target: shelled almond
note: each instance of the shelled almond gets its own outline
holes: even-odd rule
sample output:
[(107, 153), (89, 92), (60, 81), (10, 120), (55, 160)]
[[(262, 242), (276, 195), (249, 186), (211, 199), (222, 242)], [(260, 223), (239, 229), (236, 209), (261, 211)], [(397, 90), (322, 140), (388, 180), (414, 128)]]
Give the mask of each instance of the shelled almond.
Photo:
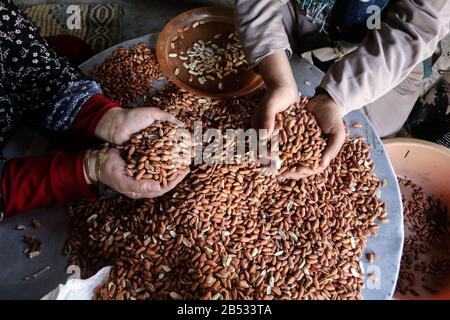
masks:
[(144, 44), (139, 44), (130, 48), (120, 48), (114, 52), (111, 56), (92, 70), (91, 76), (100, 82), (105, 93), (109, 98), (126, 106), (134, 102), (138, 99), (150, 94), (153, 87), (153, 81), (163, 79), (163, 75), (156, 57), (155, 49), (151, 48)]
[(450, 274), (450, 225), (448, 213), (448, 208), (438, 200), (431, 196), (426, 196), (424, 189), (420, 186), (407, 179), (399, 178), (399, 182), (402, 193), (404, 216), (405, 238), (399, 278), (397, 284), (396, 293), (409, 296), (427, 296), (437, 292), (446, 285), (446, 280)]
[(156, 121), (154, 124), (131, 137), (130, 141), (124, 145), (124, 157), (127, 162), (126, 172), (129, 176), (133, 177), (137, 180), (146, 179), (151, 179), (160, 182), (165, 186), (177, 176), (178, 171), (185, 171), (190, 163), (191, 153), (190, 146), (186, 142), (180, 141), (181, 137), (177, 135), (178, 125), (168, 122), (162, 122)]
[[(173, 191), (157, 199), (135, 201), (119, 196), (92, 204), (80, 203), (73, 210), (73, 230), (67, 247), (71, 263), (81, 267), (84, 276), (90, 276), (105, 265), (113, 265), (108, 282), (96, 291), (94, 299), (359, 299), (364, 285), (364, 273), (360, 266), (360, 261), (367, 237), (376, 234), (378, 220), (386, 217), (385, 205), (377, 196), (381, 183), (373, 173), (373, 164), (370, 158), (370, 148), (359, 139), (347, 139), (340, 153), (325, 171), (298, 181), (279, 182), (276, 176), (265, 173), (259, 163), (223, 164), (202, 164), (191, 167), (191, 173)], [(204, 128), (249, 128), (251, 114), (261, 98), (262, 92), (230, 101), (203, 99), (170, 86), (167, 90), (155, 96), (152, 103), (175, 115), (191, 130), (196, 120), (201, 120)], [(286, 131), (286, 137), (280, 145), (281, 154), (286, 164), (300, 162), (314, 166), (320, 158), (325, 143), (312, 116), (303, 109), (308, 100), (302, 99), (300, 103), (276, 119), (280, 129)], [(289, 141), (290, 137), (296, 137), (301, 133), (306, 138), (298, 145)], [(313, 149), (313, 158), (300, 158)]]
[(280, 156), (282, 164), (280, 174), (290, 169), (298, 167), (306, 167), (312, 169), (318, 167), (321, 159), (322, 153), (326, 147), (326, 143), (321, 134), (321, 130), (313, 116), (304, 108), (307, 101), (307, 97), (302, 97), (300, 102), (292, 106), (285, 112), (276, 115), (275, 129), (279, 129)]
[[(247, 61), (238, 37), (237, 33), (233, 32), (226, 35), (217, 34), (210, 40), (199, 40), (194, 42), (186, 51), (172, 51), (168, 53), (168, 57), (172, 59), (178, 59), (181, 65), (191, 76), (190, 81), (196, 80), (201, 85), (211, 81), (215, 82), (219, 91), (224, 89), (223, 79), (232, 74), (237, 74), (241, 68), (247, 68)], [(171, 46), (172, 50), (176, 48), (176, 43), (180, 40), (180, 36), (175, 36), (172, 40)], [(175, 75), (179, 74), (180, 68), (177, 67), (174, 71)], [(193, 26), (197, 24), (200, 22), (196, 22)]]

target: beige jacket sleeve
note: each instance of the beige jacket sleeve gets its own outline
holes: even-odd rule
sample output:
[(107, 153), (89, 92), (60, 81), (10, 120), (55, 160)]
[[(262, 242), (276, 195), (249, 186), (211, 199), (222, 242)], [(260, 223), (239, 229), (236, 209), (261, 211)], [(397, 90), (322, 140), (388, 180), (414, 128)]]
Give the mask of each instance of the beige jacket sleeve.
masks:
[(265, 57), (277, 51), (286, 50), (289, 56), (292, 53), (286, 32), (284, 28), (282, 14), (280, 10), (283, 1), (277, 0), (235, 0), (235, 15), (241, 40), (250, 67), (254, 67)]
[(361, 45), (358, 49), (333, 65), (325, 76), (322, 86), (343, 110), (345, 114), (353, 110), (360, 108), (377, 100), (402, 82), (418, 64), (430, 57), (436, 48), (439, 41), (449, 32), (450, 24), (450, 0), (397, 0), (389, 9), (380, 29), (370, 31)]

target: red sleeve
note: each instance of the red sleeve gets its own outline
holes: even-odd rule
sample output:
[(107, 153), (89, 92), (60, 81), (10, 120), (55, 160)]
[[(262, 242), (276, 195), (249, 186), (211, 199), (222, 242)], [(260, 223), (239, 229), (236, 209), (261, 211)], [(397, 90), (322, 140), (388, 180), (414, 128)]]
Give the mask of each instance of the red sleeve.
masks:
[[(95, 197), (85, 180), (83, 168), (84, 152), (70, 153), (57, 152), (52, 155), (28, 157), (9, 160), (5, 165), (1, 179), (1, 190), (3, 194), (4, 210), (5, 215), (10, 215), (41, 207), (49, 206), (57, 203), (62, 204), (84, 198), (92, 201)], [(120, 107), (120, 105), (108, 99), (101, 94), (97, 94), (89, 99), (77, 114), (70, 128), (74, 132), (90, 137), (94, 137), (97, 124), (106, 112), (113, 108)]]
[(70, 128), (71, 131), (79, 132), (84, 135), (90, 137), (94, 137), (96, 128), (98, 123), (105, 113), (111, 109), (116, 108), (121, 106), (117, 103), (112, 101), (101, 94), (98, 94), (91, 97), (83, 106), (78, 112)]
[(49, 206), (56, 203), (63, 204), (72, 201), (78, 200), (83, 197), (89, 200), (96, 199), (90, 188), (85, 181), (83, 167), (84, 152), (74, 153), (70, 153), (56, 152), (55, 154), (42, 156), (36, 156), (9, 160), (5, 165), (3, 172), (1, 183), (4, 205), (4, 212), (6, 216), (30, 210), (34, 208)]

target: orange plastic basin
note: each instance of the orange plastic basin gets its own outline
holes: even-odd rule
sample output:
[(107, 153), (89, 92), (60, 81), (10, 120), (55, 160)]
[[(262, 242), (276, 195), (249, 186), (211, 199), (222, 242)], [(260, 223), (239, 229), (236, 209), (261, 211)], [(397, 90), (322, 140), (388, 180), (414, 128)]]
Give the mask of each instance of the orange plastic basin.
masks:
[[(417, 139), (402, 138), (384, 139), (384, 144), (397, 176), (402, 177), (406, 177), (422, 187), (427, 194), (431, 194), (440, 199), (450, 209), (450, 150), (437, 144)], [(429, 299), (450, 299), (450, 286), (446, 289), (442, 290), (437, 294), (421, 298)]]

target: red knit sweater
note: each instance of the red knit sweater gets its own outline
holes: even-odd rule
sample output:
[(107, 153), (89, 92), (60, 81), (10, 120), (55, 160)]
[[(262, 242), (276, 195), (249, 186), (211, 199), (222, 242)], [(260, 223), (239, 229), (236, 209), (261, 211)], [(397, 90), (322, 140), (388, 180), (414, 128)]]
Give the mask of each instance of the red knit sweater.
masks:
[[(34, 208), (43, 207), (58, 203), (62, 204), (82, 198), (93, 200), (95, 196), (85, 180), (83, 166), (84, 152), (68, 153), (58, 151), (53, 154), (41, 156), (34, 156), (9, 160), (5, 165), (1, 179), (1, 190), (3, 194), (4, 213), (6, 216), (30, 210)], [(102, 95), (98, 94), (89, 99), (77, 114), (69, 130), (90, 137), (94, 137), (94, 132), (99, 121), (108, 110), (120, 106)]]

